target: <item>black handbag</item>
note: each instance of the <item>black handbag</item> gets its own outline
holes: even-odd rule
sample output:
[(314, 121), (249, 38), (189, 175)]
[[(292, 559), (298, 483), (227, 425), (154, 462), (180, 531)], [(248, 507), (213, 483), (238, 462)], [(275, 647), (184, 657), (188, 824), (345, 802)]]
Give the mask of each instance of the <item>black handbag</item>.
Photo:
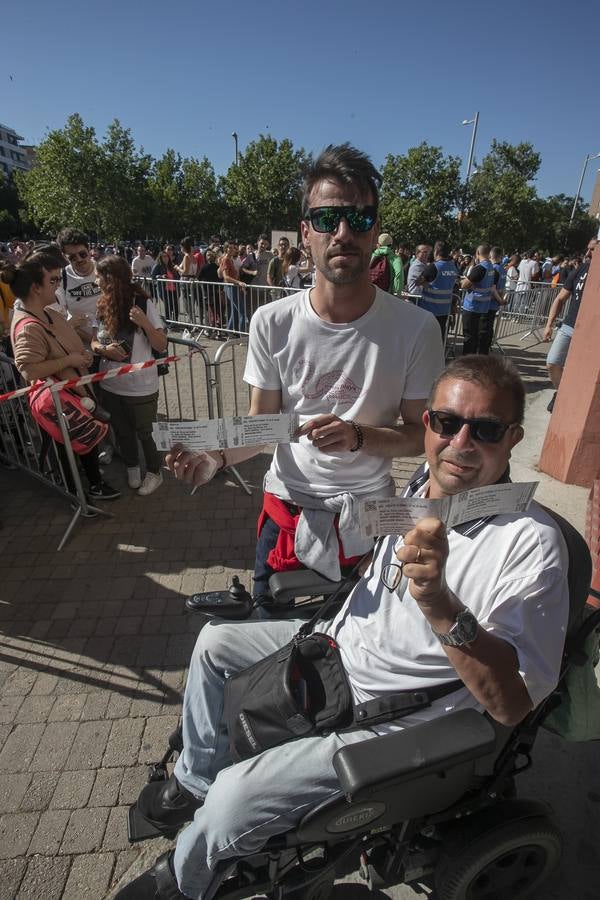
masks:
[[(227, 728), (232, 759), (236, 762), (254, 756), (291, 740), (353, 727), (362, 728), (404, 716), (431, 705), (432, 701), (457, 690), (463, 682), (456, 680), (422, 690), (389, 694), (355, 705), (338, 645), (330, 635), (311, 630), (353, 581), (358, 569), (370, 554), (365, 554), (353, 568), (348, 576), (309, 621), (304, 624), (288, 644), (261, 660), (227, 679), (224, 690), (224, 717)], [(375, 559), (382, 543), (380, 538), (373, 552)]]

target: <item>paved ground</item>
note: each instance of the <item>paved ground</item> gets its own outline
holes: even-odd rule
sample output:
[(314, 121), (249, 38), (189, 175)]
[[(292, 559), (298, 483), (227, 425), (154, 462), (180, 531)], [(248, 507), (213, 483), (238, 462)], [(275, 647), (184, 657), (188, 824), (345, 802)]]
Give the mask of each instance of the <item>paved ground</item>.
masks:
[[(146, 765), (159, 757), (177, 720), (188, 659), (202, 620), (184, 613), (183, 598), (195, 589), (223, 587), (233, 573), (242, 572), (249, 582), (260, 491), (249, 497), (231, 480), (219, 479), (192, 497), (171, 479), (151, 498), (141, 498), (126, 489), (119, 464), (114, 462), (106, 476), (123, 489), (123, 498), (108, 506), (115, 518), (82, 521), (62, 554), (55, 549), (70, 517), (66, 502), (24, 474), (1, 468), (0, 595), (0, 843), (0, 899), (102, 900), (133, 866), (133, 871), (161, 851), (158, 843), (132, 850), (126, 837), (126, 810), (145, 781)], [(537, 898), (597, 898), (600, 869), (593, 839), (600, 827), (600, 780), (596, 746), (570, 747), (547, 735), (541, 735), (535, 769), (521, 778), (521, 793), (553, 801), (566, 837), (566, 862), (554, 883)], [(538, 431), (544, 425), (543, 408), (549, 397), (538, 353), (518, 351), (531, 391), (529, 406)], [(575, 519), (582, 528), (585, 493), (547, 480), (543, 483), (544, 499), (563, 508), (569, 496)], [(240, 468), (250, 483), (258, 488), (269, 460), (266, 453)], [(530, 443), (514, 456), (522, 478), (530, 473), (536, 446)], [(351, 899), (367, 896), (357, 877), (336, 888), (336, 897)], [(399, 899), (430, 894), (400, 887), (385, 894)], [(394, 469), (400, 484), (413, 468), (413, 462), (399, 461)], [(230, 399), (233, 376), (227, 378), (227, 395)]]

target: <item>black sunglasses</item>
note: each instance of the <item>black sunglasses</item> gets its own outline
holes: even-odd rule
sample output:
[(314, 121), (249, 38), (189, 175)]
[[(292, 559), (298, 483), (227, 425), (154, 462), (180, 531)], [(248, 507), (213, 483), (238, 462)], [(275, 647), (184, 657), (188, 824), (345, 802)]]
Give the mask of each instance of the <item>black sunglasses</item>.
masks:
[(355, 206), (325, 206), (308, 209), (305, 218), (311, 223), (315, 231), (322, 233), (336, 233), (342, 218), (345, 218), (351, 230), (356, 233), (364, 233), (372, 229), (377, 219), (377, 212), (376, 207), (372, 206), (359, 207)]
[(509, 429), (518, 423), (507, 424), (491, 419), (479, 418), (469, 419), (450, 413), (428, 409), (429, 423), (432, 430), (443, 437), (452, 437), (458, 434), (464, 425), (468, 425), (473, 439), (482, 443), (499, 443)]

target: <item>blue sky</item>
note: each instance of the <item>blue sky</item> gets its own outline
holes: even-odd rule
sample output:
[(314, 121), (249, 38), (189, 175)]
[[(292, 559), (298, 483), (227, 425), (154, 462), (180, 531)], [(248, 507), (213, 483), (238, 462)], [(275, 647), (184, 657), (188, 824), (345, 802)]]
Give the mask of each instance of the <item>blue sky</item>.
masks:
[[(555, 0), (487, 4), (461, 0), (457, 3), (339, 0), (293, 4), (179, 2), (171, 5), (154, 0), (133, 4), (111, 0), (90, 4), (31, 0), (25, 10), (4, 17), (0, 77), (0, 120), (36, 144), (48, 129), (64, 126), (68, 114), (76, 111), (101, 134), (115, 116), (131, 129), (135, 142), (157, 157), (170, 145), (186, 156), (208, 156), (219, 175), (230, 165), (234, 150), (232, 131), (239, 133), (240, 148), (263, 132), (315, 151), (330, 142), (352, 141), (380, 165), (388, 152), (400, 153), (425, 140), (463, 158), (465, 170), (471, 130), (459, 122), (481, 112), (475, 158), (484, 156), (492, 138), (514, 142), (530, 140), (543, 157), (536, 187), (542, 196), (562, 192), (574, 196), (585, 154), (600, 152), (597, 58), (600, 27), (597, 4), (575, 0), (566, 5)], [(600, 159), (589, 164), (582, 195), (589, 202)]]

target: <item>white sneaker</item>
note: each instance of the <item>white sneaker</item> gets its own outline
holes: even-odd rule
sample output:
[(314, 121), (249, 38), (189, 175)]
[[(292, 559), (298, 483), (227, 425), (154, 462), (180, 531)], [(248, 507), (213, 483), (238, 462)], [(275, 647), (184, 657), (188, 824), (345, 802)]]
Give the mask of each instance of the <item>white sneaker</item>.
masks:
[(135, 467), (127, 467), (127, 476), (128, 486), (132, 489), (139, 489), (142, 483), (141, 475), (141, 471), (139, 466)]
[(149, 472), (147, 472), (141, 485), (137, 493), (142, 496), (147, 496), (153, 493), (163, 482), (163, 477), (160, 472), (156, 474)]

